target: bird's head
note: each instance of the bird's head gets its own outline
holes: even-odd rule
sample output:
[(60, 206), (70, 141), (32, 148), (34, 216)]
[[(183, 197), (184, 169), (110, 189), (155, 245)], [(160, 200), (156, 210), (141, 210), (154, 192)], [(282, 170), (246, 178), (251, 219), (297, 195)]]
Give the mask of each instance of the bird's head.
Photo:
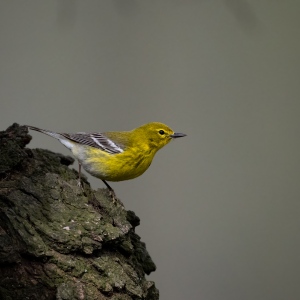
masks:
[(156, 122), (151, 122), (153, 123), (148, 123), (139, 127), (135, 130), (139, 140), (142, 141), (144, 140), (152, 150), (155, 150), (155, 152), (163, 147), (167, 144), (173, 139), (186, 136), (186, 134), (180, 133), (176, 133), (170, 128), (166, 125), (162, 123)]

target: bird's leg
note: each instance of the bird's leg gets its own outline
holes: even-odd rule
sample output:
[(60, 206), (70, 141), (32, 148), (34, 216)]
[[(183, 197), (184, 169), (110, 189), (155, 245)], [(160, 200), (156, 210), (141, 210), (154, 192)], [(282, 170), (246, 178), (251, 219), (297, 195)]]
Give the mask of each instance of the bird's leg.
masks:
[(108, 183), (104, 180), (102, 180), (104, 184), (105, 184), (109, 191), (109, 193), (112, 198), (114, 203), (115, 203), (116, 199), (117, 199), (114, 191)]
[(78, 161), (79, 169), (78, 170), (79, 176), (77, 185), (83, 189), (83, 187), (81, 181), (81, 165)]
[(104, 180), (102, 180), (105, 185), (106, 185), (109, 190), (113, 192), (113, 190), (108, 183)]

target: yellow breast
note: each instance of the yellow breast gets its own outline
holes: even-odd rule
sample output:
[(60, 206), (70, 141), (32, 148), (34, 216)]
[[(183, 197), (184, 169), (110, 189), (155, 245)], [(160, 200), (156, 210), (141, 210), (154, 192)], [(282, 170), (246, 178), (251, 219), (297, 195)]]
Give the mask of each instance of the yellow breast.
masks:
[(121, 153), (117, 154), (110, 154), (104, 151), (94, 148), (86, 146), (84, 147), (81, 146), (80, 149), (76, 147), (73, 152), (74, 156), (79, 160), (85, 170), (92, 175), (103, 180), (112, 181), (120, 181), (132, 179), (137, 177), (143, 174), (147, 170), (151, 163), (156, 152), (150, 151), (125, 151)]

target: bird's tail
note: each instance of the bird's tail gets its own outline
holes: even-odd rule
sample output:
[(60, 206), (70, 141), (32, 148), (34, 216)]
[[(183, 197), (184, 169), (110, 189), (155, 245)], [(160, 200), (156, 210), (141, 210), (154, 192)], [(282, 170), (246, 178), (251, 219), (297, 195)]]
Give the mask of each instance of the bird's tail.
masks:
[(33, 126), (25, 125), (26, 126), (30, 129), (36, 131), (43, 133), (52, 137), (60, 140), (62, 137), (63, 136), (59, 133), (54, 132), (47, 130), (38, 128)]
[(73, 151), (74, 145), (77, 144), (72, 141), (70, 139), (67, 134), (61, 133), (59, 133), (43, 129), (38, 128), (33, 126), (25, 125), (26, 126), (30, 129), (36, 131), (43, 133), (57, 139), (66, 147), (72, 151)]

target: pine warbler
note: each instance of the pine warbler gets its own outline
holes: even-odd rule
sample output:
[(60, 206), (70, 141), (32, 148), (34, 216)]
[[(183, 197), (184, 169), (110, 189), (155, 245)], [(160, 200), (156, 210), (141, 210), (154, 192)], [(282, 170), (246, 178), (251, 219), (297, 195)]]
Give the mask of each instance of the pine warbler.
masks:
[(88, 133), (80, 132), (72, 134), (66, 133), (58, 133), (30, 126), (26, 126), (30, 129), (46, 134), (59, 140), (65, 146), (70, 149), (79, 163), (79, 185), (80, 179), (81, 165), (90, 174), (102, 180), (111, 192), (114, 194), (113, 190), (106, 181), (121, 181), (135, 178), (143, 174), (149, 167), (157, 151), (170, 142), (172, 139), (186, 136), (186, 134), (180, 133), (175, 133), (169, 127), (164, 124), (156, 122), (152, 122), (141, 126), (131, 131), (92, 133)]

